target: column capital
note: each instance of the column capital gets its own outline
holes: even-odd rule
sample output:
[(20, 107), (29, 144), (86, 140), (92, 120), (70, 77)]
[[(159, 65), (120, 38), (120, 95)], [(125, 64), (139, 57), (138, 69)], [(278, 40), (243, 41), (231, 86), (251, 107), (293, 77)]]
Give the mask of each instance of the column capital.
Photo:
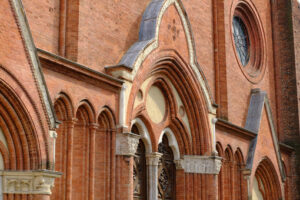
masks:
[(176, 166), (176, 170), (184, 170), (184, 160), (182, 159), (178, 159), (180, 160), (174, 160), (175, 166)]
[(219, 172), (221, 168), (222, 162), (221, 163), (222, 158), (221, 157), (213, 156), (208, 156), (190, 155), (185, 155), (184, 158), (183, 163), (184, 169), (186, 173), (190, 173), (209, 174), (219, 174)]
[(96, 123), (90, 123), (89, 126), (90, 129), (95, 130), (99, 128), (99, 125)]
[(136, 134), (130, 133), (117, 133), (116, 136), (116, 155), (120, 155), (133, 156), (135, 155), (138, 145), (140, 137), (141, 136)]
[(1, 170), (0, 175), (2, 175), (3, 193), (12, 194), (34, 194), (49, 195), (51, 194), (51, 190), (53, 187), (55, 178), (59, 177), (63, 174), (62, 173), (53, 171), (45, 170), (37, 170), (33, 171), (2, 171)]
[(154, 153), (150, 153), (146, 155), (146, 162), (148, 166), (150, 165), (154, 166), (158, 166), (159, 159), (161, 158), (162, 154), (157, 152), (152, 152)]

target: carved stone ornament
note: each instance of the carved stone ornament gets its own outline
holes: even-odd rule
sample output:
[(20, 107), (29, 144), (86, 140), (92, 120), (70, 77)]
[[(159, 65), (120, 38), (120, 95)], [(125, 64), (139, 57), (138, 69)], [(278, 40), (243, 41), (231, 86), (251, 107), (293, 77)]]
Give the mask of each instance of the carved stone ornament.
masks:
[(134, 156), (137, 149), (140, 137), (139, 135), (131, 133), (118, 133), (116, 136), (116, 154), (119, 155)]
[(147, 154), (146, 157), (146, 161), (148, 166), (158, 166), (159, 161), (162, 155), (163, 154), (156, 152), (152, 152), (154, 153)]
[(12, 194), (45, 194), (49, 195), (51, 194), (51, 190), (54, 185), (54, 182), (55, 178), (60, 177), (62, 173), (58, 172), (51, 171), (45, 170), (42, 170), (38, 171), (2, 171), (0, 174), (2, 177), (3, 193)]
[(221, 168), (222, 162), (221, 163), (222, 158), (221, 157), (213, 156), (195, 156), (185, 155), (184, 157), (183, 164), (185, 172), (186, 173), (190, 173), (209, 174), (219, 174)]

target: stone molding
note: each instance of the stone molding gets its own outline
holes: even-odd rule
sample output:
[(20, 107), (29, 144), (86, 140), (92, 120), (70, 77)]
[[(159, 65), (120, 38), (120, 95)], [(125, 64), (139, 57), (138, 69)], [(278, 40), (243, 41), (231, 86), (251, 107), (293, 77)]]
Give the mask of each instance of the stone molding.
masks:
[(140, 137), (141, 136), (131, 133), (120, 133), (116, 134), (116, 155), (120, 155), (133, 156), (135, 155), (138, 145)]
[(152, 152), (154, 153), (147, 154), (146, 157), (146, 162), (148, 166), (158, 166), (159, 161), (162, 155), (163, 154), (156, 152)]
[(219, 174), (221, 168), (222, 162), (221, 163), (222, 158), (221, 157), (213, 156), (205, 156), (189, 155), (185, 155), (183, 160), (182, 163), (185, 173), (190, 173), (209, 174)]
[(54, 186), (54, 180), (62, 175), (60, 172), (57, 172), (45, 170), (41, 170), (37, 171), (2, 171), (0, 174), (2, 177), (3, 193), (12, 194), (42, 194), (49, 195), (51, 194), (51, 190)]

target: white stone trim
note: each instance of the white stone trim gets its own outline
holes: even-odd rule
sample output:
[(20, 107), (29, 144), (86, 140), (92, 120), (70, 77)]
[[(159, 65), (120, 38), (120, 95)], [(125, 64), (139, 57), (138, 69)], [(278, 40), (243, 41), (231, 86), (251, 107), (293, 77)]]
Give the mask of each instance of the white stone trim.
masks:
[(220, 157), (212, 156), (207, 156), (189, 155), (185, 155), (183, 160), (183, 164), (185, 173), (189, 173), (208, 174), (219, 174), (221, 167), (222, 164), (221, 159)]
[(178, 1), (179, 0), (166, 0), (163, 5), (158, 17), (156, 28), (156, 32), (154, 42), (149, 45), (139, 56), (136, 61), (133, 67), (133, 70), (131, 74), (132, 80), (133, 80), (139, 68), (146, 57), (154, 50), (158, 47), (159, 34), (159, 30), (163, 15), (167, 9), (170, 5), (174, 4), (180, 16), (186, 36), (187, 40), (190, 58), (189, 57), (190, 64), (200, 84), (205, 97), (208, 108), (211, 113), (216, 113), (216, 109), (214, 108), (213, 108), (208, 89), (206, 84), (203, 78), (201, 73), (196, 65), (195, 60), (195, 51), (193, 43), (193, 38), (191, 32), (189, 23), (185, 15), (183, 14), (185, 13)]
[(180, 158), (180, 153), (178, 144), (175, 136), (173, 132), (170, 128), (165, 128), (162, 132), (159, 138), (159, 142), (157, 143), (161, 143), (162, 141), (163, 136), (165, 133), (169, 141), (169, 145), (173, 151), (174, 156), (174, 160), (179, 160)]
[(147, 155), (148, 154), (152, 152), (152, 144), (150, 136), (147, 128), (144, 123), (140, 118), (137, 118), (133, 120), (131, 124), (133, 125), (131, 126), (136, 125), (139, 130), (140, 138), (144, 143)]
[(116, 155), (120, 155), (133, 156), (135, 155), (138, 145), (140, 137), (140, 136), (135, 134), (129, 133), (119, 133), (117, 134), (116, 135)]
[(61, 173), (57, 172), (49, 171), (44, 170), (46, 171), (1, 171), (0, 174), (2, 177), (2, 187), (3, 191), (1, 192), (8, 194), (44, 194), (49, 195), (51, 194), (51, 190), (53, 187), (55, 178), (60, 177)]

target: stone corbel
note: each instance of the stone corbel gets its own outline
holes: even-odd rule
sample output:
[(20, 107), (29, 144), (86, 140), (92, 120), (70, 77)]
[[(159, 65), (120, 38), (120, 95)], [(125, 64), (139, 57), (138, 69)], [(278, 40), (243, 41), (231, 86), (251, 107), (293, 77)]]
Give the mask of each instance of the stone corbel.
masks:
[(141, 136), (131, 133), (120, 133), (116, 134), (116, 155), (120, 155), (133, 156), (135, 155), (138, 145), (140, 137)]
[(185, 155), (184, 158), (182, 165), (183, 165), (185, 173), (190, 173), (209, 174), (219, 174), (221, 168), (222, 162), (221, 163), (222, 158), (221, 157), (213, 156), (205, 156), (189, 155)]
[(53, 188), (54, 184), (54, 180), (62, 175), (60, 172), (57, 172), (45, 170), (41, 170), (39, 171), (2, 171), (0, 174), (2, 177), (3, 193), (12, 194), (33, 194), (50, 195), (51, 193), (51, 189)]

